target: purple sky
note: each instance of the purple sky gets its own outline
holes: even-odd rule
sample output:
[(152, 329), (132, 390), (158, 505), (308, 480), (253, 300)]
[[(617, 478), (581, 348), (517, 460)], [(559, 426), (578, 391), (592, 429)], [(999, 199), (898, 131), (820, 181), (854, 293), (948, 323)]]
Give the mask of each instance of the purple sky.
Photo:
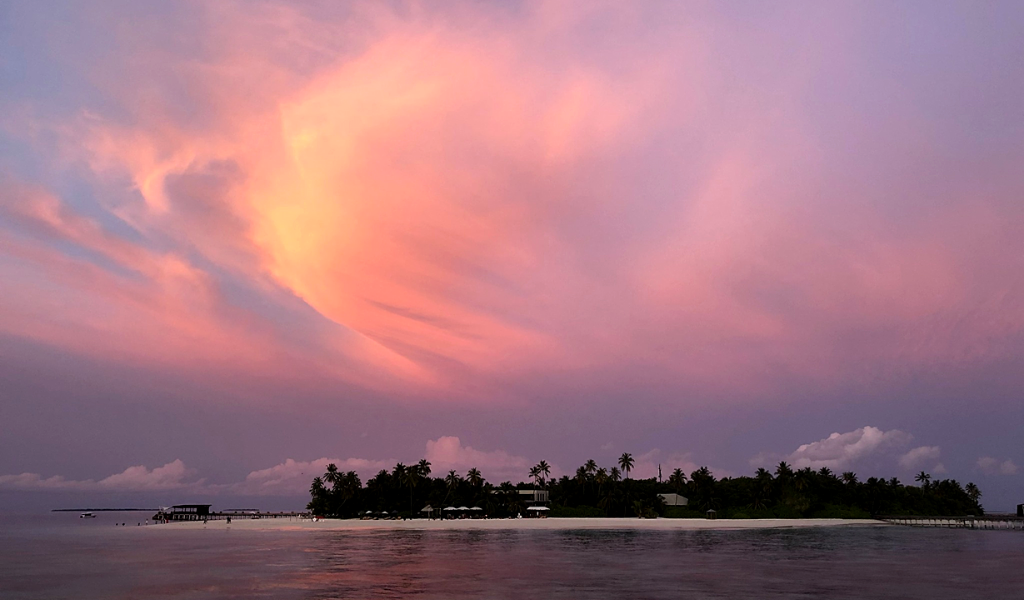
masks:
[(780, 461), (910, 480), (917, 471), (979, 483), (990, 511), (1024, 500), (1024, 59), (1024, 11), (1019, 3), (487, 3), (92, 2), (59, 4), (0, 1), (0, 508), (79, 501), (249, 500), (267, 506), (296, 504), (328, 459), (368, 476), (385, 465), (428, 457), (438, 470), (478, 468), (492, 481), (525, 479), (528, 467), (543, 458), (567, 473), (590, 457), (607, 466), (624, 450), (638, 456), (637, 476), (707, 464), (724, 477)]

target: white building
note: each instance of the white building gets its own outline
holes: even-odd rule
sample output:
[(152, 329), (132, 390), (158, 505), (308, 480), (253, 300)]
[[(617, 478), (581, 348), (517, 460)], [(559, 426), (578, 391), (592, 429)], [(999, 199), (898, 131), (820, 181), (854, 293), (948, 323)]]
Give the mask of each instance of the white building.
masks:
[(517, 490), (522, 499), (526, 501), (527, 504), (543, 504), (549, 501), (548, 490)]
[(659, 495), (665, 503), (666, 506), (688, 506), (688, 499), (685, 497), (675, 493), (669, 493), (667, 494), (659, 494)]

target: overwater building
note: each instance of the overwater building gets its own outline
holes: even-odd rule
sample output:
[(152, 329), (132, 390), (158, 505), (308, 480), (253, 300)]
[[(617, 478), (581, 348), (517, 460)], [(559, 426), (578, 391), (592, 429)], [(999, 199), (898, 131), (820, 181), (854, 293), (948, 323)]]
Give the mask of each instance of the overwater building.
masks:
[(162, 520), (173, 521), (198, 521), (210, 518), (210, 504), (188, 504), (186, 505), (173, 505), (169, 510), (165, 509), (161, 511), (162, 516)]

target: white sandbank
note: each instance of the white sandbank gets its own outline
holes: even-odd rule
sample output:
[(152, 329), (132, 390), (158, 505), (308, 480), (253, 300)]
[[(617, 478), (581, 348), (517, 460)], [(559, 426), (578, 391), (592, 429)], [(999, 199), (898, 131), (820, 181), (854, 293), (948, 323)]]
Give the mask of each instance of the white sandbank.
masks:
[(236, 519), (229, 524), (222, 520), (203, 522), (178, 522), (155, 525), (148, 528), (168, 531), (204, 529), (260, 531), (361, 531), (384, 530), (655, 530), (662, 531), (685, 530), (728, 530), (854, 526), (882, 526), (887, 524), (880, 521), (868, 519), (684, 519), (588, 518), (555, 518), (432, 520), (422, 519), (402, 520), (377, 520), (329, 519), (317, 521), (295, 518), (257, 519)]

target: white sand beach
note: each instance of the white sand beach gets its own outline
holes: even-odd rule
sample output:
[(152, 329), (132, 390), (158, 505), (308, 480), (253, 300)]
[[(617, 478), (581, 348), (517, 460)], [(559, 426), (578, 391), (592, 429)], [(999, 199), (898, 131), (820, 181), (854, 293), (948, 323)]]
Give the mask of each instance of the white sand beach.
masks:
[(382, 530), (656, 530), (661, 531), (684, 530), (728, 530), (859, 526), (888, 526), (884, 522), (868, 519), (721, 519), (717, 520), (697, 519), (578, 518), (429, 520), (425, 519), (399, 520), (382, 520), (330, 519), (317, 521), (295, 518), (271, 519), (233, 519), (230, 524), (223, 520), (203, 522), (197, 521), (160, 524), (149, 528), (170, 531), (204, 529), (266, 531), (359, 531)]

